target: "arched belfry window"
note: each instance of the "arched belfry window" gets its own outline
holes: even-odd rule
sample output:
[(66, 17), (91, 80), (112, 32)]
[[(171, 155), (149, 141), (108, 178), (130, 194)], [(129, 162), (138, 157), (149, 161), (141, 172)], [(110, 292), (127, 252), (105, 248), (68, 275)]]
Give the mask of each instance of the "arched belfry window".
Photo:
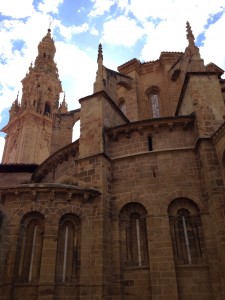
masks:
[[(39, 277), (41, 261), (44, 229), (44, 218), (41, 214), (37, 212), (32, 212), (34, 213), (30, 213), (24, 217), (21, 223), (20, 234), (18, 242), (18, 247), (17, 251), (18, 259), (17, 271), (18, 277), (18, 281), (23, 282), (34, 282), (38, 281)], [(16, 261), (17, 264), (17, 258)]]
[(157, 86), (153, 86), (149, 88), (148, 88), (146, 92), (147, 95), (150, 103), (150, 107), (152, 118), (159, 118), (160, 116), (160, 91), (158, 87)]
[(47, 102), (46, 101), (44, 111), (44, 115), (50, 116), (51, 114), (51, 107), (49, 103)]
[(80, 263), (80, 245), (81, 223), (79, 217), (75, 215), (71, 214), (65, 214), (61, 219), (59, 223), (58, 245), (57, 250), (56, 275), (56, 281), (63, 283), (76, 283), (78, 279)]
[(147, 213), (145, 208), (141, 204), (137, 203), (129, 203), (122, 208), (120, 215), (120, 228), (121, 254), (122, 264), (124, 267), (135, 266), (146, 266), (148, 263), (148, 245), (146, 225), (146, 217)]
[(169, 213), (170, 228), (173, 247), (174, 257), (176, 264), (195, 264), (203, 262), (205, 257), (204, 252), (203, 233), (200, 215), (199, 209), (195, 203), (188, 199), (175, 199), (171, 204), (168, 211)]

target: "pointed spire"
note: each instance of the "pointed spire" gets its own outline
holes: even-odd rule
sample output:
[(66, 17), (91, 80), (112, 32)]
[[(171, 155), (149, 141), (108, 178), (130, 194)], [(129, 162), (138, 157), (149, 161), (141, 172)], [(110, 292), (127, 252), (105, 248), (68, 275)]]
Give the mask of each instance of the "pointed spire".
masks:
[(66, 94), (64, 90), (64, 95), (62, 104), (65, 104), (66, 103), (65, 98), (65, 96)]
[(189, 22), (187, 20), (186, 24), (186, 28), (187, 34), (186, 36), (188, 40), (188, 47), (186, 49), (186, 53), (189, 55), (187, 56), (194, 57), (200, 59), (200, 56), (199, 49), (195, 44), (195, 38), (194, 36)]
[(68, 111), (68, 106), (66, 102), (65, 92), (64, 90), (64, 95), (62, 103), (60, 104), (59, 111), (62, 113), (64, 113)]
[(186, 25), (187, 36), (186, 34), (189, 44), (189, 46), (195, 45), (195, 41), (194, 43), (195, 38), (194, 36), (189, 22), (187, 20)]
[(103, 62), (103, 57), (102, 44), (100, 43), (98, 47), (98, 56), (97, 61), (98, 63), (101, 59)]
[(18, 99), (19, 97), (19, 90), (16, 97), (16, 98), (12, 104), (10, 111), (9, 110), (10, 115), (10, 119), (11, 119), (20, 112), (20, 104)]
[(104, 71), (103, 61), (103, 57), (102, 44), (100, 43), (98, 47), (98, 55), (97, 59), (98, 67), (96, 74), (96, 79), (94, 85), (94, 92), (97, 92), (101, 90), (104, 90), (103, 75)]
[(18, 106), (19, 103), (18, 101), (19, 95), (19, 91), (18, 91), (15, 101), (15, 102)]

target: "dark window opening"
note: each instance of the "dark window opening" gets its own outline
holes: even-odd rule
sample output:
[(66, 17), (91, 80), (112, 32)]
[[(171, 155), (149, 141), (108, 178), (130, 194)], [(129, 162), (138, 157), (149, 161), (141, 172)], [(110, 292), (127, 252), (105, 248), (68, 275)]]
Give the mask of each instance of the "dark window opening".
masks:
[(149, 151), (152, 151), (153, 149), (152, 141), (152, 137), (150, 136), (148, 136), (148, 147)]
[(50, 115), (51, 113), (51, 108), (49, 104), (47, 103), (45, 103), (44, 115)]

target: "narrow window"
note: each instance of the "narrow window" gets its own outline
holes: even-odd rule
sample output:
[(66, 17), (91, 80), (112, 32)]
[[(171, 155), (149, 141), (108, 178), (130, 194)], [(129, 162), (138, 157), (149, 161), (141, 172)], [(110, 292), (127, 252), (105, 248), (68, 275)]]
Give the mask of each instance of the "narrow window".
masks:
[(49, 104), (49, 103), (46, 102), (45, 105), (44, 111), (44, 115), (45, 115), (49, 116), (51, 113), (51, 108)]
[(203, 240), (201, 224), (200, 217), (197, 211), (193, 216), (190, 212), (191, 210), (193, 213), (193, 209), (189, 210), (189, 209), (182, 207), (177, 210), (176, 214), (170, 216), (170, 222), (171, 234), (173, 246), (175, 261), (180, 264), (195, 264), (201, 262), (203, 259), (203, 254), (202, 250), (203, 246)]
[(154, 91), (150, 93), (150, 98), (152, 110), (152, 117), (154, 118), (158, 118), (160, 117), (159, 102), (159, 94), (155, 91)]
[(18, 274), (18, 280), (22, 282), (33, 282), (38, 280), (39, 276), (41, 260), (42, 249), (43, 237), (43, 218), (41, 215), (37, 216), (30, 216), (26, 219), (24, 221), (21, 225), (20, 236), (18, 244), (19, 259)]
[(148, 250), (147, 239), (146, 224), (144, 214), (145, 216), (145, 211), (143, 207), (139, 204), (136, 206), (131, 204), (125, 206), (121, 213), (120, 225), (122, 254), (122, 262), (124, 266), (146, 266), (148, 263)]
[(153, 150), (152, 143), (152, 137), (150, 136), (148, 136), (148, 147), (149, 151), (152, 151)]
[(59, 226), (58, 251), (57, 249), (56, 280), (58, 282), (65, 283), (74, 282), (78, 275), (79, 265), (80, 265), (79, 261), (80, 249), (79, 250), (80, 244), (80, 221), (78, 217), (73, 215), (65, 215), (61, 220)]

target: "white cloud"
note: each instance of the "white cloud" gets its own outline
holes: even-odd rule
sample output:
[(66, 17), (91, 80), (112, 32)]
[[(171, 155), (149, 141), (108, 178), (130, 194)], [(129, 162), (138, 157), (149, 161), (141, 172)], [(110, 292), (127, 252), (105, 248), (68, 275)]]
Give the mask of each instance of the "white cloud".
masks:
[(116, 3), (117, 1), (118, 8), (123, 9), (121, 10), (126, 9), (127, 9), (129, 5), (129, 0), (117, 0)]
[(2, 15), (6, 16), (10, 16), (14, 18), (24, 18), (28, 16), (31, 16), (34, 11), (33, 4), (32, 6), (33, 1), (31, 0), (25, 0), (21, 1), (15, 0), (7, 0), (3, 1), (0, 1), (0, 11)]
[(61, 35), (68, 41), (70, 41), (74, 33), (75, 34), (76, 34), (88, 31), (89, 29), (89, 25), (86, 23), (81, 24), (83, 25), (77, 26), (65, 26), (58, 21), (56, 21), (55, 20), (54, 25), (58, 27)]
[(157, 26), (157, 30), (154, 29), (154, 26), (149, 26), (149, 23), (145, 23), (146, 42), (141, 52), (141, 59), (145, 61), (158, 59), (162, 51), (184, 51), (187, 45), (185, 27), (185, 22), (181, 22), (180, 26), (179, 26), (171, 20), (172, 21), (163, 21)]
[(88, 16), (93, 17), (100, 16), (104, 14), (104, 13), (109, 11), (111, 7), (115, 4), (115, 0), (90, 0), (94, 3), (93, 8), (94, 9), (90, 12)]
[(212, 0), (191, 0), (187, 1), (173, 0), (163, 0), (159, 1), (141, 0), (130, 0), (129, 9), (137, 19), (144, 21), (150, 17), (155, 18), (167, 19), (166, 20), (173, 18), (175, 23), (177, 19), (182, 19), (186, 20), (187, 18), (191, 20), (193, 24), (198, 24), (201, 26), (200, 20), (204, 19), (208, 19), (209, 13), (213, 14), (219, 11), (224, 5), (224, 0), (210, 1)]
[(129, 47), (134, 46), (134, 45), (137, 41), (139, 39), (143, 36), (144, 32), (142, 27), (138, 26), (135, 20), (124, 16), (121, 16), (115, 19), (112, 19), (104, 23), (103, 30), (103, 41), (109, 44), (117, 45), (121, 45)]
[(95, 28), (92, 28), (90, 31), (91, 34), (95, 36), (98, 36), (99, 35), (99, 31)]
[(54, 14), (58, 13), (59, 9), (59, 5), (63, 3), (65, 1), (63, 0), (41, 0), (43, 1), (39, 3), (38, 8), (40, 11), (46, 14), (49, 13), (56, 13)]

